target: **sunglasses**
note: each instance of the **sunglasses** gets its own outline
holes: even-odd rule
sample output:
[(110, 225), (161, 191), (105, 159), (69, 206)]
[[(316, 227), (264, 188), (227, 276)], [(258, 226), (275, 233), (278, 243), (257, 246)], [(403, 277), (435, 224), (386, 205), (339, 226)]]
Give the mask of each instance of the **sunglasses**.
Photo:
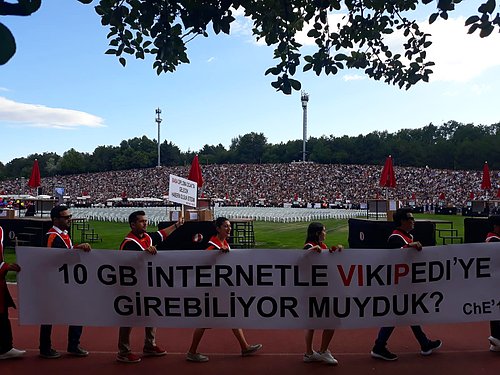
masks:
[(406, 220), (416, 221), (415, 220), (415, 218), (413, 217), (407, 217)]
[(66, 219), (71, 219), (72, 217), (72, 215), (66, 215), (64, 216), (59, 216), (59, 218), (62, 218), (68, 220)]

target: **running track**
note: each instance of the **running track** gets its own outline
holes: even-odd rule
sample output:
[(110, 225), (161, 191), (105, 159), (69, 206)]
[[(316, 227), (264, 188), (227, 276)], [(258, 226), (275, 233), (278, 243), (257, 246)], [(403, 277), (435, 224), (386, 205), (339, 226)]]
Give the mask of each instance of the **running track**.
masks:
[[(14, 338), (14, 347), (28, 350), (24, 358), (0, 361), (0, 375), (41, 374), (53, 375), (138, 374), (214, 375), (279, 374), (287, 375), (304, 374), (339, 374), (408, 375), (415, 374), (424, 375), (481, 374), (500, 375), (500, 353), (488, 352), (489, 323), (485, 322), (477, 323), (426, 326), (425, 330), (429, 337), (444, 340), (443, 348), (429, 357), (422, 357), (419, 353), (419, 347), (409, 328), (401, 327), (395, 330), (389, 343), (389, 348), (400, 356), (396, 362), (388, 362), (372, 359), (369, 354), (378, 329), (340, 330), (336, 332), (331, 349), (340, 364), (334, 367), (319, 363), (302, 363), (303, 331), (295, 330), (245, 330), (247, 340), (251, 343), (262, 343), (264, 347), (257, 356), (241, 358), (236, 340), (230, 330), (216, 329), (207, 331), (200, 345), (200, 352), (209, 355), (210, 361), (206, 363), (189, 363), (184, 358), (191, 339), (192, 329), (157, 329), (157, 343), (169, 352), (165, 357), (145, 358), (139, 364), (123, 364), (115, 361), (118, 328), (87, 327), (82, 336), (82, 347), (92, 352), (87, 358), (79, 358), (65, 356), (67, 327), (54, 325), (52, 337), (54, 347), (64, 355), (60, 359), (51, 360), (38, 358), (38, 326), (19, 326), (16, 310), (10, 309)], [(131, 341), (134, 352), (142, 351), (144, 331), (138, 327), (132, 331)], [(17, 300), (17, 286), (9, 285), (13, 297)], [(316, 343), (318, 348), (320, 335), (316, 333)]]

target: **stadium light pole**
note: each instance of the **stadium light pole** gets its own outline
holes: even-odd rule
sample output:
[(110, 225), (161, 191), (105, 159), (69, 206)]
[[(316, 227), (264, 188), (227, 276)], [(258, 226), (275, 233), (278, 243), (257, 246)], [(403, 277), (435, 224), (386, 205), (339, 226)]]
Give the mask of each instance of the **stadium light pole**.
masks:
[(301, 91), (301, 100), (303, 111), (303, 150), (302, 152), (303, 156), (302, 161), (305, 162), (306, 160), (306, 152), (307, 132), (307, 106), (309, 98), (309, 96), (305, 91)]
[(160, 108), (157, 108), (155, 112), (157, 116), (155, 120), (157, 124), (158, 128), (158, 148), (157, 155), (158, 153), (157, 167), (160, 167), (160, 125), (162, 121), (162, 120), (160, 117), (161, 112)]

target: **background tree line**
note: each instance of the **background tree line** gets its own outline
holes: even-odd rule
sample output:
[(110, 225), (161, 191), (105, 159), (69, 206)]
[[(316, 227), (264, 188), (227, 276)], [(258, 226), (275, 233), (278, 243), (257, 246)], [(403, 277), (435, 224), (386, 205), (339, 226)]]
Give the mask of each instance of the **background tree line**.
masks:
[[(390, 153), (398, 166), (427, 166), (431, 168), (477, 170), (481, 168), (485, 160), (489, 162), (491, 168), (500, 169), (500, 123), (487, 126), (483, 125), (463, 124), (452, 120), (440, 126), (430, 124), (420, 129), (403, 129), (395, 133), (374, 131), (366, 135), (334, 137), (333, 135), (316, 138), (311, 136), (307, 143), (307, 160), (319, 163), (344, 164), (381, 164)], [(38, 159), (42, 176), (62, 175), (153, 167), (157, 165), (157, 141), (144, 136), (122, 141), (119, 146), (98, 146), (93, 153), (82, 153), (72, 148), (60, 156), (55, 153), (32, 154), (26, 157), (14, 159), (6, 164), (0, 163), (0, 180), (19, 177), (29, 177), (34, 159)], [(302, 160), (302, 140), (294, 140), (277, 144), (268, 143), (264, 134), (253, 132), (233, 139), (228, 150), (222, 144), (214, 145), (205, 145), (199, 152), (191, 151), (183, 152), (175, 145), (165, 140), (161, 145), (161, 165), (168, 166), (185, 165), (191, 163), (194, 154), (198, 154), (202, 164), (280, 163)]]

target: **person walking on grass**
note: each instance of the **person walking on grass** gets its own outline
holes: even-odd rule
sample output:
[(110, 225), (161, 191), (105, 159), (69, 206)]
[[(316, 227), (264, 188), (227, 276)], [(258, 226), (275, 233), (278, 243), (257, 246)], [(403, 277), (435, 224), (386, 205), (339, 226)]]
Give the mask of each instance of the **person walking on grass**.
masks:
[[(333, 356), (329, 349), (329, 346), (335, 332), (335, 329), (323, 329), (320, 350), (314, 352), (313, 347), (314, 330), (310, 329), (305, 331), (305, 337), (306, 351), (303, 357), (303, 361), (307, 363), (316, 362), (323, 362), (330, 365), (337, 365), (338, 363), (337, 359)], [(326, 234), (326, 229), (324, 225), (318, 222), (313, 222), (308, 227), (306, 241), (304, 247), (305, 250), (321, 253), (323, 251), (328, 251), (332, 253), (336, 251), (342, 251), (344, 246), (340, 245), (329, 247), (325, 244)]]
[[(215, 220), (216, 234), (210, 238), (209, 245), (206, 250), (218, 250), (222, 253), (226, 253), (230, 251), (230, 247), (227, 241), (231, 232), (231, 225), (228, 219), (224, 217), (220, 217)], [(198, 352), (197, 350), (200, 342), (205, 332), (206, 328), (196, 328), (193, 334), (192, 343), (186, 356), (186, 360), (192, 362), (208, 362), (209, 357)], [(263, 347), (261, 344), (254, 344), (252, 345), (248, 344), (242, 329), (238, 329), (234, 328), (232, 331), (238, 342), (241, 348), (241, 356), (249, 356), (254, 354)]]

